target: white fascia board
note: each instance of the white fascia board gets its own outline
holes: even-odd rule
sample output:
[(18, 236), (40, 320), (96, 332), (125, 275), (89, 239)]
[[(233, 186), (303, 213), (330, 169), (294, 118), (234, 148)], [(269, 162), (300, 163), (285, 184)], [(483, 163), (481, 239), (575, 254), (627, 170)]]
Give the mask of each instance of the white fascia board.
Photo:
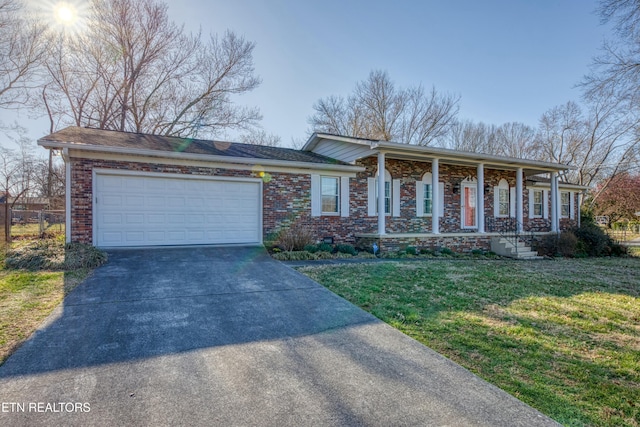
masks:
[[(565, 183), (559, 182), (558, 185), (559, 189), (567, 189), (581, 191), (585, 191), (590, 189), (592, 187), (575, 184)], [(532, 182), (525, 187), (529, 188), (536, 188), (549, 189), (551, 188), (551, 184), (547, 182)]]
[(561, 164), (532, 160), (520, 159), (516, 158), (479, 153), (474, 153), (435, 147), (413, 145), (394, 142), (378, 141), (349, 137), (337, 136), (328, 134), (314, 133), (309, 139), (302, 150), (312, 151), (322, 139), (345, 142), (352, 144), (370, 146), (373, 155), (382, 150), (388, 154), (398, 153), (413, 154), (438, 158), (442, 160), (459, 161), (465, 161), (473, 164), (484, 163), (486, 167), (496, 166), (515, 169), (519, 167), (549, 172), (556, 171), (575, 170), (577, 167)]
[(514, 168), (521, 167), (537, 168), (550, 171), (557, 171), (572, 170), (577, 169), (573, 166), (554, 163), (522, 159), (478, 153), (465, 152), (442, 148), (418, 146), (391, 142), (384, 142), (380, 141), (372, 145), (372, 148), (384, 149), (388, 154), (394, 151), (416, 153), (416, 154), (429, 155), (442, 159), (459, 160), (464, 160), (479, 163), (486, 163), (486, 165), (505, 166)]
[(45, 140), (39, 140), (37, 144), (46, 148), (78, 150), (79, 151), (141, 156), (157, 158), (163, 158), (225, 163), (237, 164), (286, 167), (328, 171), (359, 172), (366, 170), (362, 167), (347, 165), (341, 165), (326, 163), (317, 163), (268, 159), (250, 158), (226, 156), (207, 155), (191, 153), (162, 151), (143, 149), (136, 149), (116, 147), (95, 146), (86, 144), (53, 142)]
[(329, 140), (341, 142), (345, 142), (360, 145), (365, 145), (371, 147), (379, 141), (376, 141), (358, 138), (319, 133), (314, 133), (307, 141), (303, 147), (301, 151), (312, 151), (319, 142), (324, 139)]

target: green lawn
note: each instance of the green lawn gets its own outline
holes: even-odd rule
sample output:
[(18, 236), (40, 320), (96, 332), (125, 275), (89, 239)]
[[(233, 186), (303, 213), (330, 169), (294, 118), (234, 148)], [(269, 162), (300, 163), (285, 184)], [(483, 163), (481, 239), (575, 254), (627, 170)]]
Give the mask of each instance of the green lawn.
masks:
[(505, 260), (442, 260), (306, 267), (299, 270), (386, 322), (448, 357), (565, 425), (576, 426), (640, 426), (640, 258), (605, 258), (524, 262)]
[[(25, 224), (13, 224), (11, 227), (11, 233), (12, 237), (16, 238), (27, 237), (36, 238), (39, 236), (40, 232), (38, 223), (27, 223)], [(51, 224), (45, 221), (45, 233), (52, 234), (64, 234), (65, 227), (64, 223), (55, 223)]]
[[(2, 256), (0, 260), (0, 366), (22, 342), (28, 338), (39, 325), (63, 299), (65, 295), (87, 277), (93, 268), (105, 261), (96, 250), (81, 246), (65, 247), (63, 235), (50, 240), (22, 240), (12, 243), (7, 257)], [(6, 266), (13, 265), (12, 269)]]

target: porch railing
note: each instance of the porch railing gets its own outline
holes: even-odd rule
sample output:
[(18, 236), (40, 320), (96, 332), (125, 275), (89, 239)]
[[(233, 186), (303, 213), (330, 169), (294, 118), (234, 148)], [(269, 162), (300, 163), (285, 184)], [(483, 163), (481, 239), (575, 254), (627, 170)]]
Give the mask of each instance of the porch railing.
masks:
[(500, 218), (490, 217), (486, 219), (486, 228), (489, 232), (498, 233), (503, 238), (513, 244), (517, 255), (519, 248), (518, 243), (521, 242), (528, 246), (532, 245), (534, 241), (534, 231), (524, 231), (524, 227), (518, 222), (516, 218)]

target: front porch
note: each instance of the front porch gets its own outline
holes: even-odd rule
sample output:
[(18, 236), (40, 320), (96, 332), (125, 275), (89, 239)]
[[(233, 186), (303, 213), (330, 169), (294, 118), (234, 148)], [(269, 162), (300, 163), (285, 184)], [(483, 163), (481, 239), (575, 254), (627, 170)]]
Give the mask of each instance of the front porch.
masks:
[[(371, 249), (375, 243), (380, 252), (392, 252), (402, 250), (408, 247), (414, 247), (419, 250), (420, 249), (436, 250), (444, 248), (448, 248), (455, 252), (463, 253), (475, 250), (489, 251), (492, 250), (492, 239), (498, 239), (504, 236), (504, 233), (495, 232), (454, 232), (450, 233), (387, 233), (383, 234), (373, 233), (366, 233), (356, 234), (356, 247), (364, 249)], [(549, 235), (556, 234), (556, 232), (527, 232), (526, 235), (533, 240), (537, 240)]]

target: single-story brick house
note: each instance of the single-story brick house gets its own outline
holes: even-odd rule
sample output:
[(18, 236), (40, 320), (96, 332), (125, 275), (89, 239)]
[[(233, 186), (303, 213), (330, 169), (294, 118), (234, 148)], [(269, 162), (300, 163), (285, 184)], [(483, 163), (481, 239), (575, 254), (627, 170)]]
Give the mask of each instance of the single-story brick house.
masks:
[(329, 238), (336, 242), (367, 245), (374, 241), (384, 250), (408, 244), (433, 248), (445, 246), (456, 250), (489, 249), (491, 238), (507, 224), (540, 234), (554, 233), (577, 223), (582, 186), (559, 183), (558, 174), (570, 167), (560, 164), (325, 134), (313, 134), (301, 150), (70, 127), (40, 139), (38, 143), (45, 148), (61, 150), (66, 163), (67, 241), (88, 243), (101, 247), (219, 244), (259, 244), (288, 227), (307, 227), (320, 240)]

